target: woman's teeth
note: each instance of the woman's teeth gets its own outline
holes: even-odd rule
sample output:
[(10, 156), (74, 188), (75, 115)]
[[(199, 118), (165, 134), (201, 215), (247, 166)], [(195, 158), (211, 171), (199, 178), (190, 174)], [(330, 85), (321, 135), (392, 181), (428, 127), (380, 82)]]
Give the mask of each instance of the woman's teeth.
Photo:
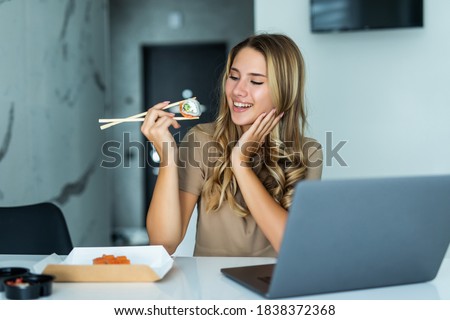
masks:
[(234, 102), (234, 106), (240, 108), (248, 108), (252, 106), (252, 104), (248, 104), (242, 103)]

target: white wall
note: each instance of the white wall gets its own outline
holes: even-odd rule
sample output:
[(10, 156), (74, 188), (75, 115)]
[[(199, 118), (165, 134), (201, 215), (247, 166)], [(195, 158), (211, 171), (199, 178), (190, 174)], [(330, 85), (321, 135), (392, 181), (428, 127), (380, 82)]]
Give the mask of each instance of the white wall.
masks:
[(99, 167), (102, 145), (105, 141), (104, 133), (100, 131), (97, 120), (105, 114), (109, 89), (108, 72), (108, 1), (70, 0), (52, 0), (44, 1), (12, 0), (0, 2), (0, 206), (16, 206), (48, 201), (56, 203), (63, 211), (75, 246), (100, 246), (109, 245), (111, 226), (111, 193), (106, 170)]
[[(335, 178), (439, 174), (450, 173), (450, 75), (450, 20), (448, 16), (450, 0), (424, 0), (424, 28), (321, 34), (311, 34), (309, 23), (309, 0), (255, 0), (255, 30), (259, 31), (284, 33), (292, 37), (303, 51), (307, 67), (307, 101), (309, 110), (310, 134), (321, 142), (326, 150), (334, 147), (340, 140), (348, 140), (339, 153), (349, 167), (344, 167), (333, 160), (332, 165), (324, 168), (324, 179)], [(326, 143), (326, 132), (333, 132), (333, 144)]]

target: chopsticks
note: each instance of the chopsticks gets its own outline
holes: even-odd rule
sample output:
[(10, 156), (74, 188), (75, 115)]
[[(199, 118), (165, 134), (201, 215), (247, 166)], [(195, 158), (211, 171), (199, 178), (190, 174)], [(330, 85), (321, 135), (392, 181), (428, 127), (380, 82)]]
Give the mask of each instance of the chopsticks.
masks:
[[(145, 118), (113, 118), (109, 119), (99, 119), (99, 123), (104, 123), (117, 122), (118, 125), (118, 123), (127, 122), (143, 122)], [(191, 118), (183, 117), (173, 117), (172, 119), (180, 121), (181, 120), (192, 120), (199, 119), (199, 117), (189, 117)]]
[[(147, 113), (147, 111), (141, 113), (124, 118), (106, 119), (99, 119), (99, 123), (108, 123), (101, 126), (100, 127), (101, 130), (103, 130), (118, 124), (126, 122), (140, 122), (144, 121), (144, 118)], [(160, 110), (165, 110), (180, 104), (188, 100), (189, 99), (185, 99), (185, 100), (178, 101), (170, 104)], [(198, 117), (186, 118), (184, 117), (174, 117), (175, 120), (194, 120), (200, 118)], [(188, 98), (191, 99), (196, 99), (196, 97), (192, 97), (194, 98)]]

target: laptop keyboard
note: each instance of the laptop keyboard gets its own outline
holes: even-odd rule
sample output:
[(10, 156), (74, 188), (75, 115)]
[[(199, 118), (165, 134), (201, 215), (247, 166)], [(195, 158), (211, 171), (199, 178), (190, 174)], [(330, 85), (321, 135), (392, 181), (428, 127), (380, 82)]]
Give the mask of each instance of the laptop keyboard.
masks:
[(262, 277), (258, 277), (258, 279), (268, 284), (270, 284), (271, 280), (272, 277), (270, 276), (266, 276)]

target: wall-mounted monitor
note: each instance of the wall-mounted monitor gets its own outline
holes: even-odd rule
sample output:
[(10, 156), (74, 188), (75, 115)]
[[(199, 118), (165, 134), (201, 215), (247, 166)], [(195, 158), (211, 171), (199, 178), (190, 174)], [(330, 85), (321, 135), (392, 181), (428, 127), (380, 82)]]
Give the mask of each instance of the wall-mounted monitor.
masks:
[(423, 27), (423, 0), (310, 0), (311, 32), (338, 32), (364, 30), (378, 29), (401, 28)]

